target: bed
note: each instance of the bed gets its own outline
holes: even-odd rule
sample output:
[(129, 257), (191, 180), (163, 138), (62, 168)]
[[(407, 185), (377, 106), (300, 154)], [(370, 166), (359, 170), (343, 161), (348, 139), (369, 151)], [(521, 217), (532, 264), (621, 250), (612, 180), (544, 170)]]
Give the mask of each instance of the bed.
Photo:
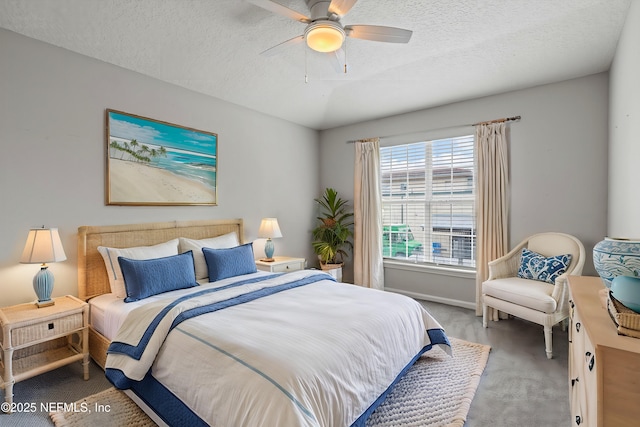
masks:
[[(441, 326), (415, 301), (405, 296), (338, 283), (328, 274), (315, 270), (276, 274), (227, 266), (248, 255), (249, 245), (244, 244), (242, 219), (155, 223), (115, 226), (84, 226), (79, 228), (78, 248), (79, 296), (91, 303), (90, 356), (104, 369), (110, 381), (133, 397), (153, 418), (169, 425), (263, 426), (362, 426), (393, 386), (421, 355), (438, 347), (450, 353), (449, 342)], [(157, 245), (179, 238), (196, 239), (218, 238), (235, 232), (239, 244), (229, 249), (203, 250), (213, 282), (195, 275), (198, 285), (142, 297), (127, 303), (113, 294), (103, 255), (98, 251), (98, 247), (123, 248)], [(135, 267), (157, 261), (131, 261)]]

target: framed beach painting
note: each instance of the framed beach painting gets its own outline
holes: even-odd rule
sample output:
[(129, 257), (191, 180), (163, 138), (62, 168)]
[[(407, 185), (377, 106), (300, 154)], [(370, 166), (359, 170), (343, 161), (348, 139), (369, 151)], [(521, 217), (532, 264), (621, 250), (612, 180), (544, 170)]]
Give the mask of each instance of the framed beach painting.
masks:
[(111, 205), (217, 205), (217, 134), (160, 121), (118, 111), (106, 109), (107, 173), (106, 204)]

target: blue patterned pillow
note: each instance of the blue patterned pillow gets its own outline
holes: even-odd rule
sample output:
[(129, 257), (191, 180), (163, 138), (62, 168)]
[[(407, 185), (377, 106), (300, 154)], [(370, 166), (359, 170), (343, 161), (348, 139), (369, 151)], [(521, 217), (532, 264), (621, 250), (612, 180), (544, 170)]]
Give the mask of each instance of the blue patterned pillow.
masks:
[(254, 258), (252, 243), (248, 243), (237, 247), (221, 249), (202, 248), (207, 265), (209, 280), (211, 282), (244, 274), (255, 273), (257, 270)]
[(188, 251), (182, 254), (160, 258), (141, 260), (127, 258), (120, 256), (118, 260), (124, 280), (127, 295), (123, 302), (131, 302), (146, 298), (161, 293), (198, 286), (195, 277), (194, 262), (192, 252)]
[(572, 258), (572, 254), (558, 255), (559, 256), (546, 257), (523, 247), (521, 258), (521, 264), (518, 273), (518, 277), (526, 279), (536, 280), (555, 284), (556, 278), (566, 272), (570, 264)]

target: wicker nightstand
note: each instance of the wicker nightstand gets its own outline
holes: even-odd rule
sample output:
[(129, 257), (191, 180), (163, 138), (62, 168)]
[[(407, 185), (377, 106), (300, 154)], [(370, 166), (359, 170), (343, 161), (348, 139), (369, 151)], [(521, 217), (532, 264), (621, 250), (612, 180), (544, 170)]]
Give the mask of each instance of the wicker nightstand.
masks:
[(5, 389), (5, 401), (11, 405), (13, 401), (13, 385), (18, 382), (79, 360), (83, 360), (84, 379), (89, 380), (88, 323), (88, 304), (72, 296), (55, 298), (55, 305), (41, 308), (32, 303), (0, 308), (0, 347), (2, 351), (2, 364), (3, 369), (0, 387)]

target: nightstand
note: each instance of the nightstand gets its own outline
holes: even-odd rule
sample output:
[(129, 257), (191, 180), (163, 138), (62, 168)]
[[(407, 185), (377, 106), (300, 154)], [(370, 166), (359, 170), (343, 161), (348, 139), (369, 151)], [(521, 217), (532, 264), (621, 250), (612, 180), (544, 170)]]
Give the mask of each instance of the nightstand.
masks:
[(5, 399), (10, 409), (13, 402), (13, 385), (18, 382), (80, 360), (83, 361), (84, 380), (89, 380), (88, 323), (88, 304), (73, 296), (54, 298), (55, 305), (39, 308), (33, 303), (22, 304), (8, 307), (0, 308), (0, 346), (2, 350), (1, 363), (3, 368), (0, 388), (5, 388)]
[(306, 261), (304, 258), (282, 257), (275, 256), (273, 262), (268, 262), (259, 260), (255, 260), (257, 269), (260, 270), (270, 272), (291, 272), (299, 270), (303, 270), (305, 267)]

